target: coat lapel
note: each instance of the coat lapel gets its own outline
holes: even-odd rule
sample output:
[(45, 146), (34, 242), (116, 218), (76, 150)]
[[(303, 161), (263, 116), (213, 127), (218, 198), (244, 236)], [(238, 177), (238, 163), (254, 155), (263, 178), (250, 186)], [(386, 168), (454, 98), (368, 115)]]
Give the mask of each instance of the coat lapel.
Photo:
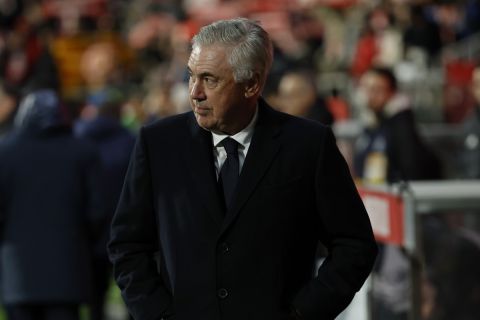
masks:
[(224, 233), (237, 217), (243, 206), (250, 197), (259, 182), (263, 177), (276, 155), (280, 148), (280, 139), (278, 139), (280, 132), (280, 126), (275, 120), (274, 111), (260, 99), (258, 118), (254, 133), (248, 153), (243, 166), (234, 199), (230, 208), (227, 213), (222, 225), (221, 233), (220, 235)]
[(218, 190), (218, 184), (216, 178), (215, 168), (213, 156), (213, 146), (211, 133), (199, 127), (192, 113), (189, 124), (192, 139), (189, 139), (190, 145), (186, 148), (184, 153), (186, 162), (190, 172), (194, 187), (194, 192), (198, 194), (200, 202), (204, 203), (219, 228), (224, 218), (223, 211)]

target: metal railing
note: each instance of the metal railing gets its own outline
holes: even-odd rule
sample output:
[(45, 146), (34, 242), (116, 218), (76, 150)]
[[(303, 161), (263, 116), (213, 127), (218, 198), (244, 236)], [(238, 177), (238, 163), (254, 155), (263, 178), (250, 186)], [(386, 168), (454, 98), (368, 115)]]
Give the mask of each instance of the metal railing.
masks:
[[(367, 192), (371, 191), (386, 197), (394, 196), (399, 197), (403, 202), (403, 208), (402, 212), (392, 213), (404, 215), (401, 218), (403, 222), (403, 241), (402, 245), (405, 249), (410, 261), (411, 279), (411, 307), (409, 319), (413, 320), (417, 320), (421, 319), (420, 313), (421, 301), (421, 282), (424, 253), (422, 251), (420, 228), (420, 216), (426, 214), (440, 214), (448, 212), (452, 210), (478, 210), (480, 213), (480, 180), (446, 180), (444, 181), (420, 181), (390, 185), (363, 186), (359, 189)], [(367, 207), (370, 216), (376, 216), (372, 209)], [(375, 221), (372, 222), (375, 231)], [(368, 305), (364, 308), (368, 309)]]

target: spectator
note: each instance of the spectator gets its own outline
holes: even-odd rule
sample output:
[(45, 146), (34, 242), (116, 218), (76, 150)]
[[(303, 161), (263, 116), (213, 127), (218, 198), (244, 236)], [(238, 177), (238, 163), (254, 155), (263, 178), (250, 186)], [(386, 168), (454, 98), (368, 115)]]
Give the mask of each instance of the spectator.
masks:
[(367, 108), (364, 113), (368, 116), (365, 130), (359, 138), (356, 144), (356, 154), (354, 166), (356, 175), (367, 182), (379, 183), (425, 179), (437, 179), (441, 175), (440, 164), (437, 158), (421, 139), (415, 126), (414, 116), (407, 97), (397, 92), (397, 81), (391, 70), (383, 68), (372, 68), (363, 79)]
[(438, 26), (427, 18), (425, 11), (426, 10), (424, 5), (413, 5), (410, 9), (410, 14), (411, 24), (406, 29), (403, 34), (403, 38), (407, 55), (409, 49), (419, 48), (427, 54), (430, 59), (434, 57), (439, 51), (441, 47), (441, 41), (439, 33)]
[[(80, 62), (80, 70), (84, 85), (84, 91), (86, 107), (82, 116), (85, 117), (95, 117), (98, 108), (102, 103), (112, 99), (111, 95), (124, 88), (124, 79), (122, 79), (122, 68), (120, 60), (119, 48), (111, 41), (99, 41), (91, 44), (83, 53)], [(120, 95), (125, 95), (125, 92), (121, 92)]]
[[(44, 21), (33, 14), (29, 14), (37, 4), (33, 3), (26, 4), (18, 2), (14, 7), (21, 11), (16, 11), (17, 15), (10, 16), (10, 28), (3, 33), (0, 28), (0, 79), (2, 79), (10, 85), (17, 87), (19, 91), (31, 91), (40, 88), (49, 88), (58, 89), (59, 83), (57, 72), (57, 68), (50, 50)], [(8, 8), (11, 3), (8, 2), (4, 5)]]
[(105, 219), (98, 189), (98, 154), (93, 146), (73, 138), (69, 129), (62, 124), (58, 98), (53, 91), (43, 90), (28, 94), (22, 101), (15, 119), (17, 130), (0, 144), (0, 209), (2, 237), (0, 243), (0, 274), (1, 298), (9, 320), (79, 320), (78, 306), (90, 300), (91, 280), (91, 245)]
[(479, 24), (478, 22), (479, 8), (478, 1), (474, 0), (470, 1), (468, 0), (464, 2), (448, 0), (438, 0), (432, 5), (430, 14), (435, 23), (438, 24), (439, 36), (443, 46), (452, 44), (478, 31)]
[[(354, 165), (356, 174), (366, 182), (379, 183), (439, 178), (441, 173), (438, 160), (422, 141), (416, 129), (413, 114), (407, 99), (397, 91), (397, 81), (391, 70), (383, 68), (373, 68), (368, 71), (362, 80), (365, 89), (367, 112), (371, 117), (367, 127), (357, 141)], [(377, 262), (377, 269), (374, 275), (374, 315), (376, 319), (391, 319), (400, 320), (407, 319), (410, 306), (409, 290), (410, 286), (409, 269), (409, 262), (403, 250), (399, 247), (391, 245), (384, 245), (381, 249), (381, 254)]]
[(279, 85), (279, 98), (278, 102), (281, 110), (292, 115), (308, 118), (315, 120), (327, 125), (331, 125), (333, 122), (333, 117), (329, 110), (328, 110), (324, 100), (318, 93), (315, 83), (314, 75), (300, 71), (289, 71), (281, 79)]
[(352, 74), (356, 77), (360, 77), (372, 67), (392, 67), (402, 59), (403, 45), (402, 37), (399, 29), (394, 26), (392, 15), (387, 8), (379, 6), (368, 13), (364, 32), (360, 37), (356, 46), (351, 67)]

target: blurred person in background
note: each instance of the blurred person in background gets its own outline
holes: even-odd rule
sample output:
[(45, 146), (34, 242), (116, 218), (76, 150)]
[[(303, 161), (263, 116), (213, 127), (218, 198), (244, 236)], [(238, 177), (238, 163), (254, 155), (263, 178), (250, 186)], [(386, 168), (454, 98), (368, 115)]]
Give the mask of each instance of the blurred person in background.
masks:
[(403, 41), (401, 31), (394, 25), (393, 16), (390, 11), (391, 7), (380, 5), (369, 11), (366, 17), (365, 29), (358, 40), (354, 49), (353, 59), (351, 63), (351, 73), (357, 79), (371, 68), (379, 66), (384, 67), (392, 67), (403, 58)]
[(145, 91), (142, 101), (143, 116), (142, 123), (144, 124), (151, 123), (157, 120), (173, 115), (187, 111), (189, 107), (189, 96), (188, 85), (184, 78), (178, 78), (172, 77), (171, 70), (171, 65), (163, 64), (152, 70), (147, 74), (143, 83), (143, 87)]
[[(111, 221), (119, 198), (130, 156), (135, 139), (132, 133), (121, 125), (120, 118), (121, 107), (123, 102), (122, 93), (112, 88), (104, 93), (102, 101), (98, 96), (95, 100), (95, 105), (89, 104), (85, 108), (95, 108), (95, 112), (86, 112), (90, 116), (75, 123), (75, 133), (78, 137), (83, 138), (97, 146), (100, 154), (101, 168), (100, 177), (102, 201), (105, 207), (107, 221)], [(106, 293), (109, 287), (111, 278), (111, 265), (108, 259), (106, 248), (110, 233), (110, 227), (109, 223), (104, 225), (98, 240), (94, 243), (93, 254), (93, 294), (90, 312), (90, 320), (97, 320), (105, 319), (104, 309)]]
[[(355, 174), (365, 183), (389, 183), (405, 181), (439, 179), (441, 175), (440, 163), (436, 156), (423, 141), (417, 131), (413, 113), (408, 98), (398, 91), (396, 77), (390, 69), (382, 68), (372, 68), (362, 77), (360, 90), (364, 90), (366, 108), (363, 114), (365, 129), (356, 142), (354, 164)], [(410, 308), (410, 294), (409, 261), (401, 247), (390, 245), (382, 245), (373, 278), (374, 312), (375, 319), (387, 319), (398, 320), (407, 319)]]
[(130, 25), (126, 36), (128, 44), (133, 50), (137, 61), (137, 67), (141, 77), (147, 74), (160, 64), (174, 62), (175, 59), (180, 58), (175, 56), (177, 48), (174, 39), (182, 37), (182, 31), (178, 27), (178, 20), (183, 18), (183, 14), (178, 2), (167, 3), (169, 1), (136, 1), (129, 4), (127, 13)]
[[(432, 3), (430, 11), (430, 17), (438, 27), (438, 35), (440, 38), (442, 46), (453, 44), (479, 31), (480, 27), (479, 19), (480, 13), (480, 3), (476, 0), (457, 1), (451, 0), (439, 0)], [(432, 35), (433, 37), (437, 37), (437, 35)]]
[[(122, 12), (124, 7), (123, 1), (90, 0), (86, 1), (68, 1), (47, 0), (38, 2), (39, 10), (50, 27), (51, 33), (50, 46), (58, 71), (62, 96), (68, 99), (74, 99), (85, 86), (90, 90), (91, 84), (86, 84), (84, 80), (101, 81), (101, 78), (85, 78), (84, 67), (85, 60), (91, 60), (87, 68), (98, 68), (97, 75), (106, 78), (111, 82), (112, 80), (124, 82), (131, 81), (133, 77), (137, 76), (133, 71), (134, 64), (132, 50), (127, 46), (123, 36), (119, 32), (118, 18), (123, 16)], [(108, 59), (103, 59), (104, 52), (110, 55)], [(104, 70), (111, 71), (105, 76)]]
[(281, 112), (282, 111), (295, 116), (307, 118), (318, 121), (323, 124), (328, 125), (333, 125), (333, 117), (328, 109), (324, 100), (317, 91), (314, 75), (305, 71), (296, 71), (292, 70), (283, 75), (280, 80), (278, 88), (278, 101)]
[(163, 85), (159, 85), (158, 87), (150, 89), (145, 96), (142, 102), (142, 106), (144, 110), (145, 114), (144, 124), (152, 123), (160, 119), (173, 115), (177, 113), (173, 104), (170, 97), (171, 85), (164, 83)]
[(371, 68), (362, 79), (360, 90), (364, 90), (365, 98), (365, 108), (361, 117), (364, 123), (365, 129), (356, 142), (355, 174), (365, 182), (374, 183), (389, 183), (403, 181), (438, 179), (441, 175), (441, 170), (439, 160), (422, 139), (417, 130), (413, 112), (408, 97), (397, 90), (397, 79), (391, 70), (386, 68)]
[[(347, 165), (336, 147), (332, 131), (324, 125), (272, 110), (260, 97), (273, 57), (271, 40), (267, 32), (250, 19), (238, 18), (215, 22), (202, 28), (193, 39), (193, 48), (188, 63), (191, 112), (163, 119), (141, 129), (127, 173), (123, 191), (112, 224), (109, 252), (116, 279), (129, 310), (136, 320), (159, 319), (250, 319), (334, 319), (350, 302), (369, 274), (377, 251), (368, 217), (351, 178)], [(314, 279), (312, 275), (317, 244), (320, 239), (328, 248), (329, 254)]]
[(20, 97), (19, 92), (13, 87), (5, 83), (0, 82), (0, 141), (12, 130), (13, 126), (14, 119), (18, 105)]
[(85, 101), (86, 107), (81, 110), (81, 117), (84, 119), (89, 118), (95, 118), (96, 112), (100, 109), (97, 107), (106, 101), (111, 100), (114, 95), (122, 95), (126, 97), (130, 88), (126, 78), (122, 78), (125, 67), (121, 60), (121, 49), (111, 41), (97, 41), (90, 44), (83, 53), (80, 60), (80, 73), (82, 78), (83, 84), (77, 95), (82, 96)]
[(0, 296), (9, 320), (79, 320), (79, 305), (90, 301), (92, 281), (91, 272), (92, 245), (106, 222), (101, 197), (99, 175), (100, 164), (98, 154), (94, 146), (74, 138), (70, 129), (63, 120), (58, 96), (53, 90), (39, 90), (28, 94), (21, 102), (15, 120), (15, 131), (0, 143), (0, 215), (1, 219), (0, 262)]
[(9, 1), (2, 1), (0, 7), (0, 30), (12, 28), (16, 21), (18, 17), (22, 14), (23, 8), (23, 0), (13, 0)]
[(441, 42), (438, 25), (436, 24), (428, 18), (428, 6), (424, 4), (412, 5), (409, 9), (410, 17), (410, 24), (405, 29), (403, 33), (403, 39), (405, 46), (405, 55), (407, 56), (414, 50), (420, 50), (426, 55), (428, 63), (432, 63), (432, 59), (439, 53), (441, 46)]
[(59, 89), (59, 81), (57, 71), (57, 67), (49, 47), (49, 36), (47, 24), (38, 10), (38, 4), (35, 2), (17, 1), (4, 1), (0, 7), (0, 18), (2, 13), (9, 12), (8, 18), (0, 23), (0, 79), (12, 86), (14, 86), (20, 91), (30, 91), (41, 87)]

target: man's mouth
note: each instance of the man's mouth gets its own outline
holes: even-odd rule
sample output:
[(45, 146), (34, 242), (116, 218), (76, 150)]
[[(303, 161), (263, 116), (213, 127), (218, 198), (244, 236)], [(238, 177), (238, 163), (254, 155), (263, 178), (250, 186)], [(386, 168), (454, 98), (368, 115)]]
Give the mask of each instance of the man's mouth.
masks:
[(207, 114), (211, 109), (207, 107), (203, 106), (194, 106), (194, 109), (195, 113), (200, 114), (200, 115)]

